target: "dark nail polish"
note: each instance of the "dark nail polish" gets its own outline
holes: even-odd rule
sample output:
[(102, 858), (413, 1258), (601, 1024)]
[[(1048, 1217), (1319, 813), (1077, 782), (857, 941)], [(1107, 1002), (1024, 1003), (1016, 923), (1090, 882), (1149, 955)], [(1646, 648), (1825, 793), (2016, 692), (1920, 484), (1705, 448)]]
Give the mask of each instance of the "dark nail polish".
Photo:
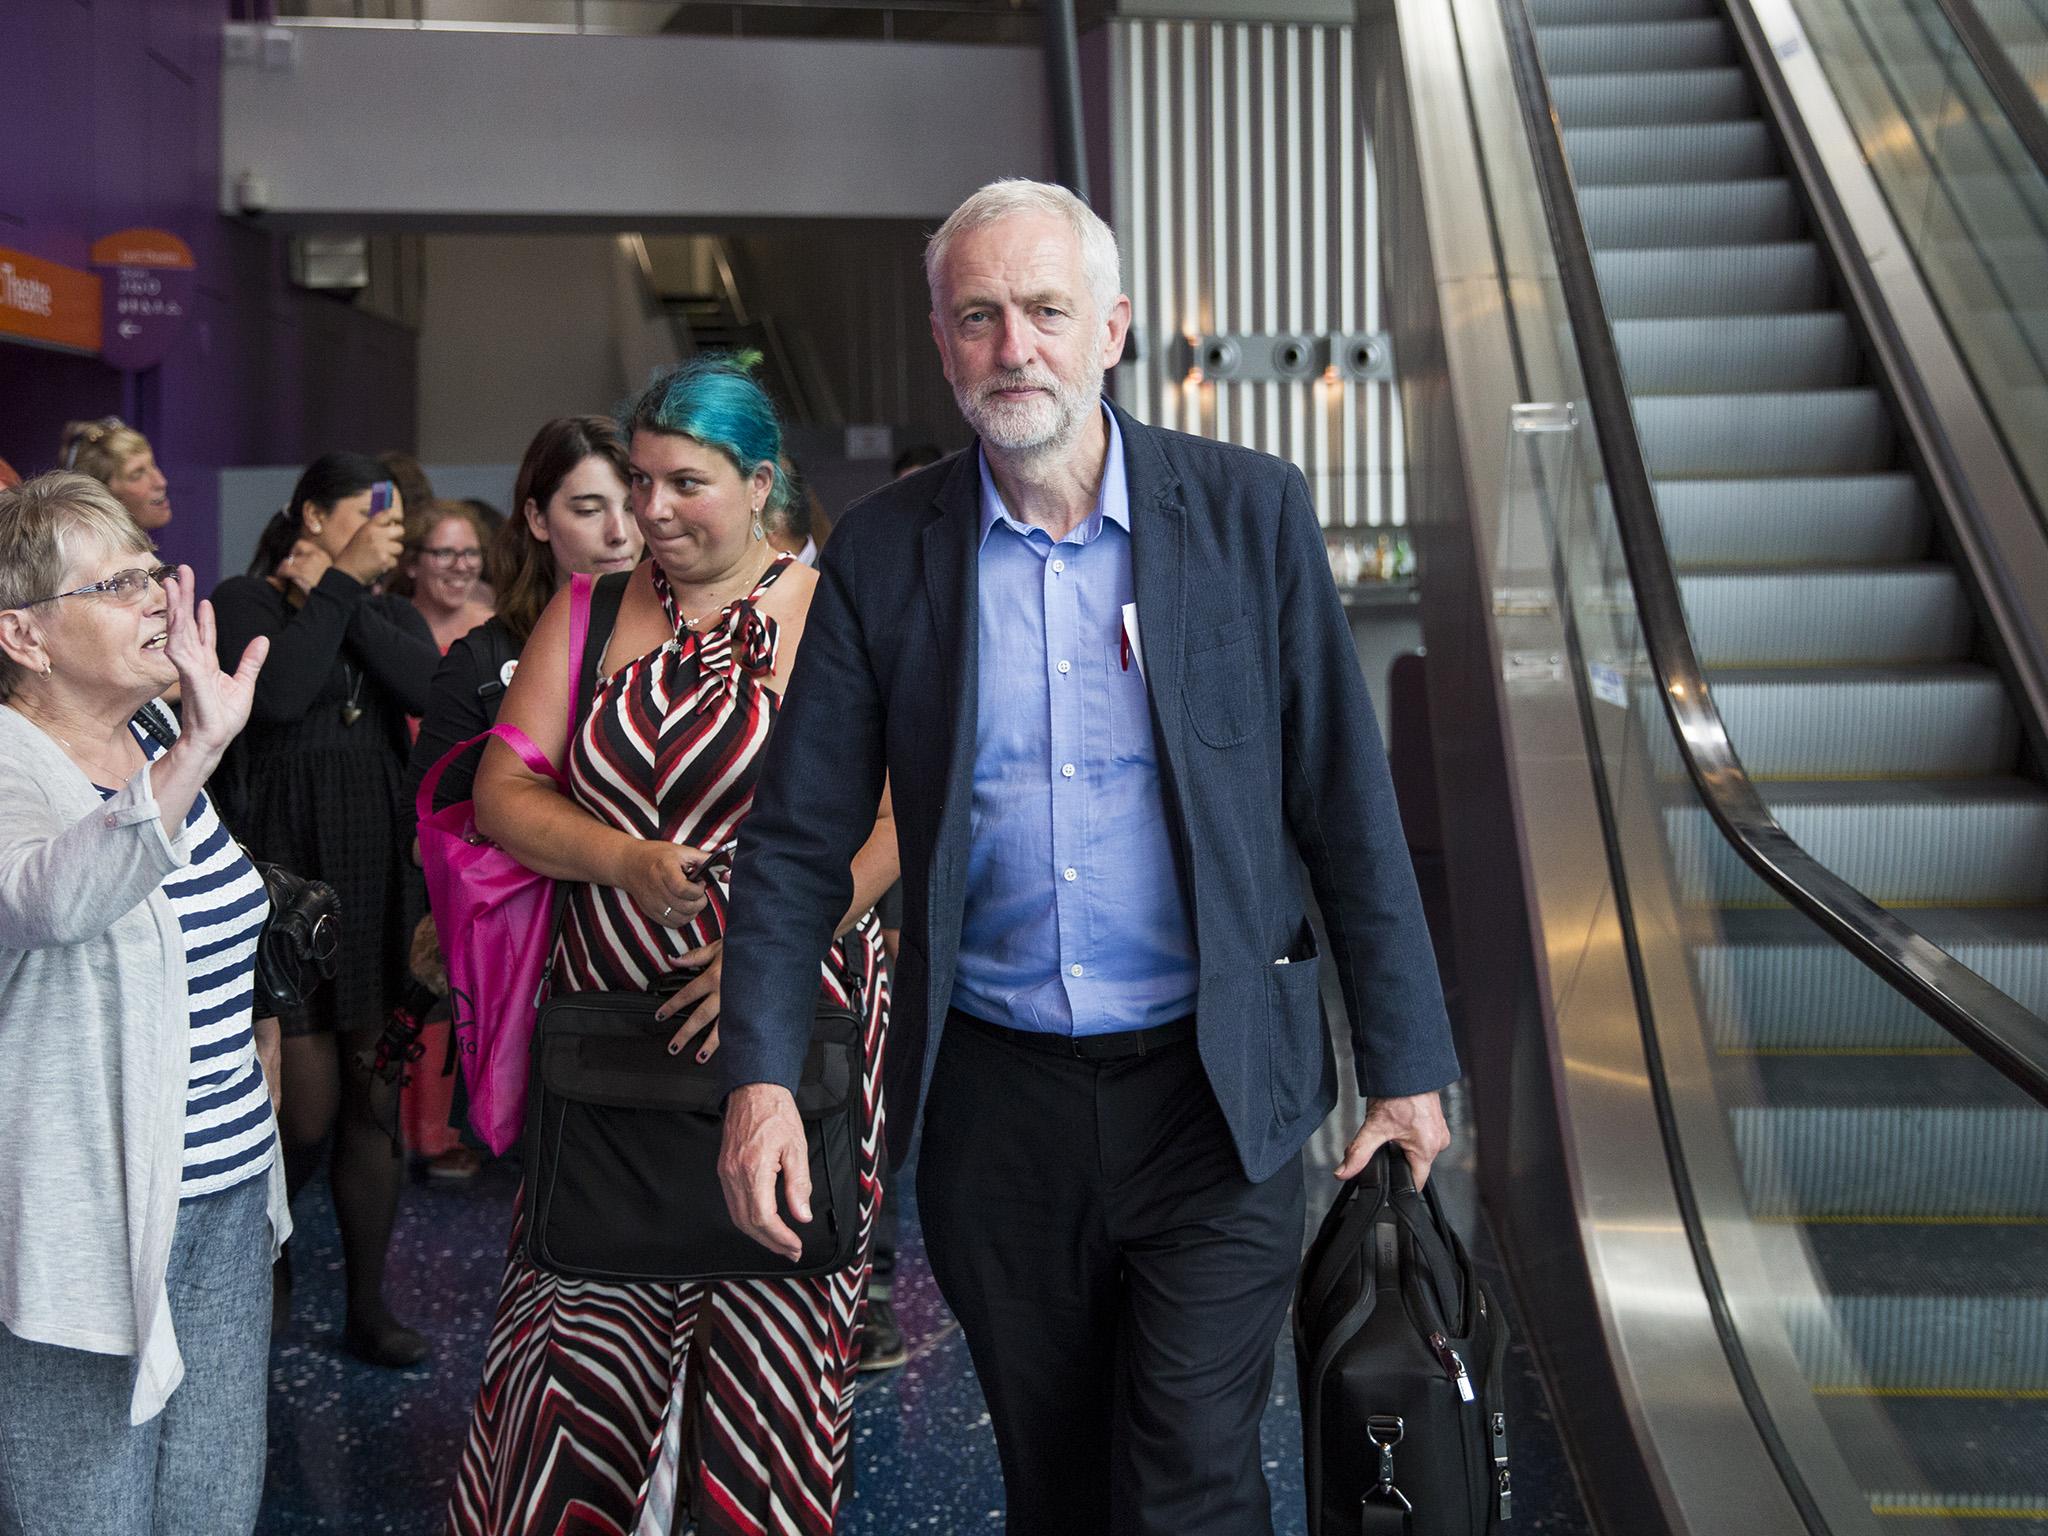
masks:
[(696, 1057), (697, 1062), (701, 1064), (708, 1061), (709, 1051), (705, 1050), (698, 1053)]
[(680, 1045), (672, 1041), (668, 1047), (669, 1054), (679, 1054), (681, 1049)]

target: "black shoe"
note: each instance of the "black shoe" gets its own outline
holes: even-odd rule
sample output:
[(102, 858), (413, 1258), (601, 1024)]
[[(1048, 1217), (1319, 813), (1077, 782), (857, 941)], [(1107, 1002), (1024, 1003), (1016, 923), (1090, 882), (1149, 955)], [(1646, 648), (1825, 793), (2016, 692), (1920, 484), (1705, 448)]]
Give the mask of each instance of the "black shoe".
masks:
[(858, 1370), (862, 1372), (875, 1372), (895, 1369), (906, 1363), (908, 1354), (904, 1338), (895, 1316), (891, 1299), (871, 1296), (868, 1300)]
[(360, 1323), (352, 1317), (345, 1326), (344, 1343), (349, 1353), (368, 1364), (391, 1369), (402, 1369), (419, 1364), (429, 1354), (429, 1345), (425, 1337), (386, 1315), (374, 1323)]

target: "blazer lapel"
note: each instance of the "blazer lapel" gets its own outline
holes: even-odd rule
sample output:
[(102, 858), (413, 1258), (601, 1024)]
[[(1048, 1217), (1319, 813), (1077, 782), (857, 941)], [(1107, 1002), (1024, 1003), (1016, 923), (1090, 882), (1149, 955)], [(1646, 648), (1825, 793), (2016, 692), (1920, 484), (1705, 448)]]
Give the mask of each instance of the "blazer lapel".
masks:
[(924, 578), (938, 652), (936, 659), (944, 691), (939, 712), (943, 733), (931, 760), (944, 768), (939, 864), (951, 865), (950, 838), (956, 824), (962, 830), (958, 852), (964, 860), (966, 820), (978, 719), (978, 565), (976, 539), (979, 505), (979, 451), (971, 449), (959, 456), (933, 502), (933, 516), (922, 534)]
[(1178, 781), (1185, 761), (1184, 714), (1178, 707), (1184, 616), (1185, 516), (1180, 482), (1163, 456), (1150, 430), (1113, 406), (1122, 436), (1132, 529), (1133, 575), (1139, 627), (1157, 742), (1171, 774)]

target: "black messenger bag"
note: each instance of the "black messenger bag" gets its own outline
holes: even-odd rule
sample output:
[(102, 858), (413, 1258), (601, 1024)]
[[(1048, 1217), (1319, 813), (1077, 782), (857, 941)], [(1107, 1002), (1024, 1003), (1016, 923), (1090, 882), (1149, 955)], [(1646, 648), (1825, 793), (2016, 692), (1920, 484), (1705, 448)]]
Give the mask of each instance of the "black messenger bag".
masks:
[(1463, 1245), (1444, 1217), (1434, 1188), (1417, 1191), (1404, 1153), (1389, 1145), (1348, 1185), (1321, 1226), (1303, 1264), (1295, 1302), (1294, 1335), (1299, 1372), (1310, 1536), (1481, 1536), (1498, 1530), (1511, 1516), (1503, 1365), (1508, 1335), (1504, 1317), (1480, 1285)]
[(543, 1006), (535, 1028), (523, 1149), (527, 1257), (540, 1268), (563, 1275), (618, 1281), (670, 1282), (817, 1275), (848, 1267), (857, 1258), (860, 1232), (858, 1154), (864, 1129), (861, 1022), (851, 1010), (820, 1001), (796, 1099), (809, 1149), (813, 1221), (799, 1225), (784, 1204), (781, 1215), (803, 1240), (803, 1257), (793, 1264), (739, 1231), (728, 1214), (717, 1170), (723, 1127), (721, 1083), (715, 1061), (698, 1064), (693, 1050), (671, 1055), (666, 1045), (679, 1024), (654, 1019), (663, 997), (638, 992), (588, 992), (557, 995)]

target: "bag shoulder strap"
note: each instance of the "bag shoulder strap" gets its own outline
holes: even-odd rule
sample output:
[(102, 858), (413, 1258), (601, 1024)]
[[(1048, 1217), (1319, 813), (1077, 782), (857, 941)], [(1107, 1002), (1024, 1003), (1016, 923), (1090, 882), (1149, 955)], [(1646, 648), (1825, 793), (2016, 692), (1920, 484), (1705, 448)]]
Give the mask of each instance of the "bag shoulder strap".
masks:
[(605, 656), (632, 572), (616, 572), (595, 580), (580, 576), (572, 579), (585, 589), (580, 620), (572, 645), (572, 676), (575, 680), (570, 727), (571, 740), (586, 718), (593, 703)]
[[(572, 626), (570, 665), (573, 686), (564, 770), (565, 788), (568, 759), (573, 755), (574, 741), (593, 704), (602, 663), (632, 572), (619, 572), (595, 580), (582, 574), (572, 577)], [(554, 954), (566, 920), (571, 881), (557, 880), (554, 884), (549, 944), (535, 1006), (543, 1000), (551, 980)]]
[(559, 787), (565, 786), (565, 777), (526, 734), (516, 726), (500, 721), (485, 731), (454, 745), (427, 770), (416, 793), (415, 809), (417, 821), (425, 822), (434, 812), (434, 802), (442, 777), (464, 754), (494, 738), (501, 740), (518, 755), (526, 767), (537, 776), (547, 778)]

